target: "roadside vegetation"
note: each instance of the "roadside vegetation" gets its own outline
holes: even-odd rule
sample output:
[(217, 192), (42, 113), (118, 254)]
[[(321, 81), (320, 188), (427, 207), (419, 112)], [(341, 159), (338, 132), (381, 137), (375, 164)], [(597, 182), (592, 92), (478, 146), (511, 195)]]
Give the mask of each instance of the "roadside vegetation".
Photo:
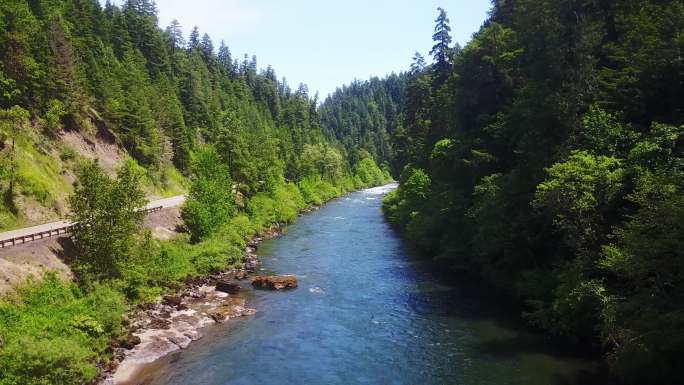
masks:
[[(316, 96), (311, 96), (304, 84), (294, 90), (269, 67), (259, 71), (255, 57), (235, 61), (223, 41), (216, 52), (210, 37), (195, 28), (186, 41), (176, 21), (163, 30), (158, 27), (154, 2), (146, 0), (126, 1), (121, 7), (95, 0), (0, 2), (0, 230), (24, 225), (29, 210), (49, 210), (51, 218), (66, 214), (81, 225), (72, 234), (73, 248), (67, 248), (66, 260), (77, 278), (72, 282), (62, 282), (53, 274), (37, 277), (0, 299), (0, 385), (89, 384), (111, 357), (111, 345), (125, 336), (126, 314), (180, 288), (190, 279), (241, 265), (246, 240), (277, 223), (291, 223), (302, 210), (359, 188), (374, 186), (391, 180), (386, 163), (380, 167), (369, 152), (345, 145), (321, 129)], [(167, 196), (187, 192), (187, 200), (181, 211), (187, 232), (167, 241), (155, 240), (144, 226), (142, 212), (149, 195)], [(89, 147), (104, 139), (124, 150), (117, 170), (109, 170), (67, 143), (63, 137), (73, 133)]]

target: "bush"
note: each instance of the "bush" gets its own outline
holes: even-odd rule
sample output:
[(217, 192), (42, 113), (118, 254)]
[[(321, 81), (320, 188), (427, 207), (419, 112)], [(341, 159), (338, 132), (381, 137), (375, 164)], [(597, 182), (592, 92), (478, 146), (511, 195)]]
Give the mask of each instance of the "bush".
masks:
[(232, 189), (233, 187), (228, 168), (223, 163), (219, 156), (212, 147), (206, 147), (197, 151), (193, 157), (191, 167), (192, 174), (190, 191), (187, 199), (182, 209), (182, 216), (194, 242), (210, 235), (229, 222), (235, 211)]
[(72, 338), (56, 337), (50, 339), (30, 337), (26, 336), (15, 341), (0, 352), (0, 380), (3, 385), (34, 385), (71, 384), (86, 383), (92, 381), (98, 375), (99, 369), (94, 363), (96, 356), (94, 352), (83, 346), (80, 342)]
[(95, 162), (89, 162), (82, 165), (77, 174), (78, 179), (74, 193), (69, 199), (71, 211), (69, 219), (80, 224), (72, 232), (77, 252), (74, 269), (88, 282), (103, 278), (120, 278), (124, 267), (134, 255), (142, 232), (144, 214), (141, 210), (147, 202), (140, 186), (142, 175), (139, 168), (132, 161), (128, 161), (119, 169), (116, 180), (112, 180)]
[(385, 174), (377, 165), (372, 158), (364, 158), (356, 165), (355, 173), (359, 178), (362, 184), (362, 185), (357, 187), (368, 187), (380, 185), (386, 181)]
[(54, 135), (61, 129), (62, 125), (61, 120), (66, 115), (66, 111), (64, 105), (58, 100), (54, 99), (49, 102), (48, 107), (45, 116), (46, 127), (49, 132)]
[(122, 334), (121, 319), (126, 308), (123, 295), (107, 285), (94, 285), (90, 292), (86, 293), (73, 284), (60, 282), (54, 274), (47, 274), (41, 283), (30, 282), (0, 301), (0, 334), (5, 342), (0, 352), (0, 384), (7, 385), (35, 385), (88, 383), (98, 375), (97, 363), (107, 358), (105, 351), (111, 339)]

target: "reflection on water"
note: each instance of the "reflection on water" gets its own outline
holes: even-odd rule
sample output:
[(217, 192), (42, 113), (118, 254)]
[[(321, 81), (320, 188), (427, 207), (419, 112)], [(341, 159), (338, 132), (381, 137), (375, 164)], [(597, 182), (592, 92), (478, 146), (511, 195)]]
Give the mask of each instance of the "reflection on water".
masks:
[(321, 210), (301, 218), (283, 238), (265, 243), (260, 249), (267, 272), (297, 274), (300, 288), (286, 293), (250, 292), (248, 302), (260, 311), (253, 318), (237, 320), (205, 331), (205, 338), (184, 351), (156, 364), (148, 384), (422, 384), (493, 384), (557, 385), (587, 384), (583, 377), (593, 368), (590, 363), (558, 352), (541, 337), (523, 329), (482, 294), (482, 289), (471, 283), (448, 284), (441, 281), (421, 263), (410, 258), (401, 241), (384, 220), (380, 211), (381, 199), (387, 188), (362, 191), (334, 201)]

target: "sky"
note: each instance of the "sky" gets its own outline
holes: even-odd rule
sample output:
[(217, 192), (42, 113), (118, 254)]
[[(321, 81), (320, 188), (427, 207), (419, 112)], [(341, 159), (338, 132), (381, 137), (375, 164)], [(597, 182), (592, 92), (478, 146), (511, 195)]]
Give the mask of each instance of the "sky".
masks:
[[(427, 57), (432, 44), (431, 38), (438, 5), (446, 10), (450, 19), (454, 41), (464, 45), (479, 28), (487, 16), (490, 6), (490, 0), (305, 0), (156, 0), (159, 13), (160, 27), (165, 28), (174, 18), (181, 22), (186, 38), (193, 26), (198, 25), (201, 34), (209, 33), (217, 50), (221, 40), (225, 41), (235, 58), (241, 59), (245, 53), (256, 55), (260, 69), (272, 64), (279, 78), (285, 77), (293, 89), (300, 83), (306, 83), (312, 95), (318, 90), (322, 99), (338, 87), (357, 79), (364, 79), (407, 70), (416, 51)], [(113, 1), (120, 4), (123, 0)]]

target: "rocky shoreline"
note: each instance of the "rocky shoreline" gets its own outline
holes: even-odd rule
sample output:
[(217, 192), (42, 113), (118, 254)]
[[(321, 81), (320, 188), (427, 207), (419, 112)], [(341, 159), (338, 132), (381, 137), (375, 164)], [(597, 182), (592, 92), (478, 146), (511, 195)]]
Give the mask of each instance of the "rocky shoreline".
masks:
[(280, 237), (283, 233), (278, 224), (266, 232), (250, 240), (245, 249), (245, 263), (242, 269), (230, 269), (218, 274), (188, 282), (184, 288), (173, 295), (165, 296), (144, 310), (139, 311), (126, 320), (128, 335), (125, 339), (115, 342), (112, 347), (114, 359), (103, 369), (101, 377), (96, 383), (100, 385), (134, 385), (138, 373), (146, 366), (173, 352), (187, 348), (191, 342), (202, 338), (201, 329), (212, 324), (222, 323), (232, 318), (254, 315), (257, 310), (246, 307), (245, 299), (239, 294), (242, 283), (261, 268), (261, 262), (255, 253), (259, 243), (264, 240)]

